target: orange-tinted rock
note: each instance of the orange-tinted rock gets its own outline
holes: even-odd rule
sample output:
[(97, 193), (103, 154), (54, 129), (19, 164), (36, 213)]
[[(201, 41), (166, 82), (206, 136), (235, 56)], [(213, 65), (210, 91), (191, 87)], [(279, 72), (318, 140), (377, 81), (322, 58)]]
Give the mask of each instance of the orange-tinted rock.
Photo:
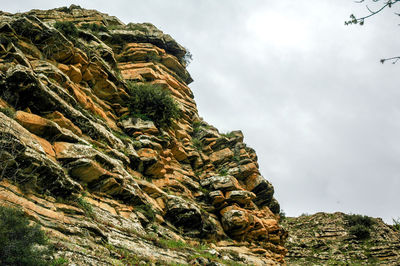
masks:
[(107, 174), (111, 174), (103, 168), (96, 162), (89, 159), (82, 159), (75, 161), (69, 165), (70, 171), (70, 175), (76, 179), (86, 183), (88, 183), (98, 179), (102, 176)]
[(82, 77), (82, 79), (86, 81), (92, 80), (94, 77), (90, 70), (88, 69), (87, 69), (83, 72)]
[(101, 99), (110, 100), (116, 97), (117, 89), (117, 88), (114, 83), (106, 79), (102, 80), (100, 80), (96, 83), (94, 87), (94, 91), (95, 95), (99, 97)]
[(70, 65), (70, 69), (67, 75), (70, 77), (71, 81), (76, 83), (80, 83), (82, 79), (82, 74), (80, 68), (77, 67), (73, 65)]
[(218, 164), (224, 161), (231, 159), (234, 155), (233, 151), (228, 148), (224, 148), (224, 149), (213, 153), (208, 157), (210, 157), (210, 161), (214, 164)]
[(64, 116), (64, 115), (57, 111), (54, 112), (46, 116), (46, 118), (51, 120), (59, 125), (60, 127), (65, 128), (70, 130), (74, 133), (79, 136), (82, 136), (82, 132), (81, 129), (80, 129), (72, 123), (73, 122)]
[(209, 197), (211, 198), (213, 206), (214, 205), (218, 205), (222, 203), (226, 200), (223, 193), (219, 190), (215, 190), (217, 191), (213, 191), (208, 194)]
[(146, 172), (145, 173), (149, 175), (153, 176), (157, 178), (162, 178), (167, 172), (166, 168), (165, 170), (165, 165), (161, 161), (157, 161), (156, 163), (147, 168)]
[(17, 111), (15, 116), (15, 120), (19, 122), (21, 125), (34, 134), (41, 136), (45, 136), (57, 134), (59, 130), (56, 125), (56, 124), (48, 120), (37, 115), (21, 111)]
[(187, 153), (186, 152), (183, 147), (179, 144), (176, 144), (171, 150), (172, 153), (175, 158), (179, 161), (183, 161), (187, 159), (188, 157)]
[(53, 147), (51, 143), (44, 139), (37, 136), (33, 134), (32, 136), (37, 140), (42, 147), (45, 152), (45, 153), (54, 158), (55, 158), (56, 155), (53, 149)]

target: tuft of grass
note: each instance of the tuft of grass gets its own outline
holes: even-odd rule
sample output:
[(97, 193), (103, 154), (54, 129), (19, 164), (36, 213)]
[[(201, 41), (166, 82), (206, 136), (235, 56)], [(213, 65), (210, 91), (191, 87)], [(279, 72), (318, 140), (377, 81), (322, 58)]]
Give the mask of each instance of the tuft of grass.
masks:
[(198, 151), (202, 151), (202, 150), (204, 146), (204, 145), (200, 139), (196, 138), (192, 138), (192, 143), (194, 148)]
[(49, 265), (54, 266), (65, 266), (69, 264), (69, 260), (63, 257), (60, 257), (55, 259), (51, 262), (51, 264)]
[(15, 115), (16, 112), (11, 108), (6, 107), (4, 108), (0, 108), (0, 112), (1, 112), (7, 116), (13, 119), (14, 119)]
[(87, 201), (85, 199), (82, 195), (81, 197), (77, 198), (76, 202), (84, 211), (87, 216), (92, 217), (93, 217), (94, 214), (92, 205)]
[(95, 33), (102, 32), (108, 32), (107, 27), (103, 26), (105, 25), (101, 25), (94, 23), (85, 23), (81, 25), (80, 28), (87, 30), (89, 30)]
[(154, 222), (155, 218), (155, 213), (152, 209), (152, 208), (147, 205), (143, 205), (145, 204), (141, 205), (135, 206), (135, 210), (136, 210), (142, 213), (150, 222)]
[(229, 139), (234, 137), (236, 135), (232, 132), (229, 132), (225, 133), (221, 133), (221, 136), (225, 137)]
[(221, 170), (220, 168), (218, 174), (221, 176), (227, 176), (228, 174), (228, 169), (226, 167), (222, 167)]
[(143, 258), (141, 258), (131, 252), (125, 248), (118, 248), (112, 245), (107, 243), (105, 246), (108, 250), (113, 252), (118, 255), (117, 259), (121, 261), (124, 265), (139, 265), (139, 264), (142, 260), (146, 260)]
[(166, 239), (159, 239), (157, 242), (161, 247), (171, 249), (182, 249), (187, 248), (190, 246), (184, 242), (180, 240)]
[(396, 218), (398, 219), (392, 219), (393, 221), (393, 227), (396, 231), (400, 232), (400, 218)]

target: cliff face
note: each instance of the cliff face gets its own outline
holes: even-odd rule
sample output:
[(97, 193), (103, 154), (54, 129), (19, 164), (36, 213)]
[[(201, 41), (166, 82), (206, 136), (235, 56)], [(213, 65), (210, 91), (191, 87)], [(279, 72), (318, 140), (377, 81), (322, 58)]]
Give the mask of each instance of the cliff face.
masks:
[[(222, 134), (199, 117), (193, 95), (188, 85), (192, 80), (185, 68), (188, 52), (168, 35), (164, 34), (151, 24), (124, 24), (114, 17), (92, 10), (72, 6), (47, 11), (35, 10), (19, 15), (0, 12), (0, 204), (21, 207), (31, 220), (41, 225), (57, 248), (57, 254), (78, 265), (120, 265), (141, 262), (180, 263), (201, 264), (214, 263), (271, 264), (282, 263), (286, 250), (283, 246), (287, 234), (278, 223), (279, 204), (273, 197), (274, 190), (271, 184), (259, 174), (256, 152), (245, 145), (241, 131)], [(129, 84), (157, 84), (171, 93), (182, 114), (168, 127), (157, 126), (151, 121), (135, 117), (129, 109)]]
[(288, 252), (286, 260), (288, 264), (301, 265), (399, 265), (400, 257), (400, 232), (395, 230), (393, 226), (387, 225), (380, 219), (356, 215), (348, 215), (338, 212), (333, 214), (325, 213), (319, 213), (312, 215), (305, 215), (295, 218), (289, 217), (283, 220), (282, 224), (286, 230), (290, 232), (286, 245)]

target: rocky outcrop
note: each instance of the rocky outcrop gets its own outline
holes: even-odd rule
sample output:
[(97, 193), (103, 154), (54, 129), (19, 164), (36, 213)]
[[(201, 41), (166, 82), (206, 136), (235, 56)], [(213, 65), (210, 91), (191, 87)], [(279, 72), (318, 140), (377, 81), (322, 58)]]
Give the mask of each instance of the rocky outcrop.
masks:
[(366, 217), (371, 225), (365, 238), (357, 237), (357, 231), (352, 230), (349, 219), (352, 215), (336, 212), (338, 213), (317, 213), (313, 215), (305, 215), (295, 218), (290, 217), (283, 219), (282, 223), (285, 229), (290, 232), (287, 240), (286, 247), (288, 249), (287, 260), (287, 264), (300, 265), (398, 265), (400, 258), (400, 232), (395, 230), (394, 227), (386, 224), (380, 219)]
[[(286, 250), (283, 246), (288, 233), (278, 224), (279, 203), (273, 198), (274, 188), (259, 172), (256, 153), (243, 142), (243, 134), (239, 131), (223, 134), (199, 117), (193, 94), (188, 85), (192, 79), (186, 69), (188, 51), (169, 36), (148, 23), (126, 25), (114, 17), (92, 10), (72, 6), (50, 10), (34, 10), (19, 15), (0, 12), (0, 204), (21, 207), (32, 220), (42, 226), (56, 247), (58, 256), (66, 257), (72, 265), (120, 265), (147, 262), (170, 264), (216, 265), (232, 263), (270, 265), (283, 263)], [(179, 109), (180, 115), (169, 127), (158, 127), (156, 122), (130, 113), (128, 86), (136, 83), (157, 85), (170, 92)]]

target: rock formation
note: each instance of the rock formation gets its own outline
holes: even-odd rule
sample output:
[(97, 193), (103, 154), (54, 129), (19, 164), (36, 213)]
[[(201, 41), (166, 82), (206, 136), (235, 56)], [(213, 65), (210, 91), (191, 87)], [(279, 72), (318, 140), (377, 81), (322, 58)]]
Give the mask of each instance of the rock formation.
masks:
[(288, 252), (286, 260), (289, 265), (391, 265), (399, 265), (400, 257), (400, 232), (395, 230), (394, 227), (386, 224), (380, 219), (367, 217), (361, 217), (369, 222), (368, 235), (357, 235), (357, 231), (362, 233), (363, 226), (359, 227), (353, 227), (357, 229), (352, 231), (351, 221), (353, 217), (360, 219), (360, 215), (348, 215), (338, 212), (333, 214), (327, 213), (319, 213), (312, 215), (305, 215), (295, 218), (284, 218), (282, 224), (285, 229), (290, 232), (286, 244)]
[[(188, 85), (193, 80), (186, 69), (188, 51), (169, 36), (150, 24), (124, 24), (116, 18), (96, 11), (72, 6), (45, 11), (37, 10), (19, 14), (0, 13), (0, 204), (22, 208), (34, 223), (40, 224), (56, 247), (56, 256), (64, 257), (73, 265), (130, 265), (142, 262), (169, 264), (217, 265), (221, 264), (270, 265), (283, 263), (286, 250), (283, 245), (288, 233), (278, 224), (279, 203), (273, 198), (274, 188), (259, 172), (256, 152), (243, 143), (243, 134), (239, 131), (223, 134), (199, 117), (193, 94)], [(170, 127), (161, 127), (130, 112), (128, 86), (133, 83), (142, 84), (157, 84), (171, 93), (180, 110), (180, 118), (173, 121)]]

